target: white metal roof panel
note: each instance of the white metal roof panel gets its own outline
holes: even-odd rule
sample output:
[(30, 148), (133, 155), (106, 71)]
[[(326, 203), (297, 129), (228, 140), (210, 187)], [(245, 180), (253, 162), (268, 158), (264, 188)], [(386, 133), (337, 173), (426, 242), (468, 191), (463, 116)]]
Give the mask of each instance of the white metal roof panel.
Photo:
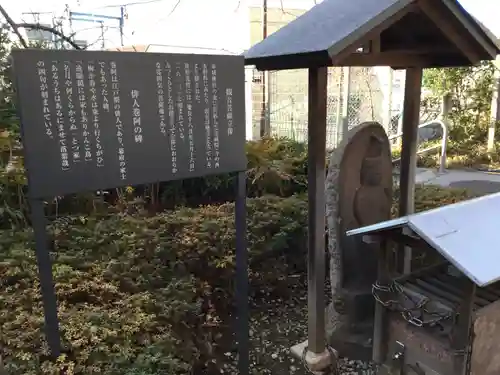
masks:
[(346, 232), (347, 236), (357, 235), (364, 234), (371, 234), (404, 226), (408, 224), (408, 216), (397, 218), (394, 219), (378, 223), (363, 227), (350, 230)]
[[(500, 280), (500, 241), (496, 233), (500, 234), (500, 192), (467, 201), (458, 203), (411, 215), (400, 219), (418, 235), (479, 286), (485, 286)], [(384, 231), (395, 227), (393, 219), (392, 220), (347, 232), (347, 235), (366, 234)]]

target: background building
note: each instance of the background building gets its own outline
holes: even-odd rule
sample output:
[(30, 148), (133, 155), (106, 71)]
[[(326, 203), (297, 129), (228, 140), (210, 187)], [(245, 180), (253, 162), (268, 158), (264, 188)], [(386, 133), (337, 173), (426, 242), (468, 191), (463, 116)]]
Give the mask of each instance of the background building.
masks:
[[(328, 95), (327, 146), (331, 148), (337, 144), (345, 130), (362, 122), (371, 120), (378, 121), (387, 126), (389, 132), (394, 132), (398, 129), (390, 129), (390, 119), (401, 111), (404, 89), (404, 72), (392, 72), (388, 67), (366, 68), (330, 68), (328, 74)], [(273, 136), (294, 138), (299, 141), (307, 141), (307, 69), (272, 72), (265, 74), (250, 68), (252, 72), (252, 128), (254, 137), (259, 136), (261, 128), (265, 123)], [(276, 7), (269, 7), (267, 11), (267, 31), (269, 35), (304, 13), (306, 9), (295, 9)], [(262, 40), (263, 34), (262, 18), (263, 14), (262, 7), (251, 6), (249, 11), (250, 23), (250, 37), (252, 45)]]

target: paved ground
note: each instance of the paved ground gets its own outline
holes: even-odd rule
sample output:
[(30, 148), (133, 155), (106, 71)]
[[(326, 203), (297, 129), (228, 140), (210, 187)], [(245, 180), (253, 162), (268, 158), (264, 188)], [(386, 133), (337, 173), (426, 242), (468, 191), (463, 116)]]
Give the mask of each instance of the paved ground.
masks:
[(459, 170), (447, 170), (443, 173), (439, 173), (434, 169), (423, 169), (419, 168), (417, 172), (416, 179), (416, 183), (433, 184), (443, 186), (447, 186), (459, 188), (465, 188), (479, 194), (488, 194), (500, 192), (500, 173), (494, 173), (477, 171)]

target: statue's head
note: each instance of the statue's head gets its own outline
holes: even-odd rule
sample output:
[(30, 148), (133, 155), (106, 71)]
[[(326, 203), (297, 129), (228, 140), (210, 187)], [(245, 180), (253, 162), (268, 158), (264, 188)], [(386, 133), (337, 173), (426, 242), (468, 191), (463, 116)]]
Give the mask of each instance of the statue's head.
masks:
[(367, 186), (377, 186), (381, 184), (382, 177), (381, 164), (382, 142), (376, 136), (371, 136), (368, 143), (364, 158), (361, 165), (360, 176), (360, 181), (362, 185)]

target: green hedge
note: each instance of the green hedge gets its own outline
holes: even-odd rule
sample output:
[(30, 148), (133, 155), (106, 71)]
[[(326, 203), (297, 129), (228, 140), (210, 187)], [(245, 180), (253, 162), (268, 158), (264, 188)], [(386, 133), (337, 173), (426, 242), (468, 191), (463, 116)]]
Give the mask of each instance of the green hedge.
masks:
[[(246, 146), (246, 152), (248, 161), (247, 180), (247, 197), (256, 197), (269, 194), (286, 197), (299, 193), (304, 193), (307, 189), (307, 154), (305, 144), (286, 139), (265, 138), (257, 141), (247, 141)], [(233, 199), (235, 188), (235, 174), (229, 174), (220, 176), (213, 176), (161, 183), (158, 189), (158, 197), (162, 207), (187, 206), (196, 206), (202, 204), (222, 203)]]
[[(105, 217), (76, 217), (56, 222), (51, 230), (54, 248), (52, 253), (62, 332), (67, 355), (57, 365), (46, 361), (47, 347), (42, 338), (43, 314), (31, 231), (6, 231), (1, 234), (0, 273), (2, 288), (0, 307), (1, 345), (9, 374), (59, 374), (62, 367), (69, 374), (152, 375), (167, 374), (209, 373), (205, 366), (213, 356), (212, 349), (219, 345), (227, 347), (229, 316), (232, 310), (234, 283), (234, 252), (235, 236), (233, 204), (166, 212), (150, 217), (142, 213), (109, 215)], [(292, 261), (294, 251), (302, 260), (305, 252), (307, 213), (305, 200), (300, 197), (263, 197), (248, 200), (248, 249), (251, 262), (256, 265), (250, 274), (252, 289), (280, 288), (278, 277)], [(263, 253), (274, 252), (276, 260), (261, 262)]]
[[(85, 194), (58, 201), (58, 212), (75, 211), (83, 214), (53, 221), (50, 228), (53, 262), (65, 354), (56, 364), (47, 360), (48, 349), (42, 335), (43, 313), (31, 230), (11, 221), (14, 214), (6, 211), (6, 204), (15, 211), (16, 186), (3, 185), (4, 191), (9, 190), (13, 198), (4, 202), (4, 227), (13, 227), (0, 232), (0, 345), (9, 374), (107, 374), (111, 375), (220, 374), (215, 360), (231, 347), (234, 286), (234, 207), (233, 203), (213, 204), (232, 200), (234, 194), (234, 175), (174, 182), (157, 186), (161, 200), (160, 209), (182, 205), (193, 206), (209, 203), (213, 205), (152, 213), (150, 187), (138, 187), (132, 192), (126, 193), (112, 206), (96, 205), (95, 198)], [(305, 272), (306, 261), (307, 219), (306, 183), (307, 167), (305, 146), (292, 141), (267, 139), (246, 144), (249, 158), (247, 216), (251, 292), (287, 293), (287, 280), (281, 276), (291, 272)], [(472, 197), (466, 190), (420, 187), (416, 191), (416, 210), (420, 211)], [(394, 200), (393, 215), (398, 211)]]
[[(235, 192), (235, 173), (176, 181), (173, 181), (147, 185), (135, 186), (130, 189), (111, 189), (104, 198), (90, 193), (58, 197), (56, 201), (48, 202), (47, 212), (50, 217), (76, 213), (89, 214), (98, 211), (106, 212), (109, 206), (124, 206), (134, 199), (146, 204), (149, 210), (154, 212), (186, 206), (195, 207), (200, 205), (219, 204), (234, 200)], [(248, 160), (247, 181), (247, 197), (257, 197), (269, 194), (285, 197), (307, 192), (307, 156), (305, 144), (287, 139), (266, 138), (258, 141), (250, 141), (246, 143), (246, 152)], [(27, 188), (22, 162), (9, 172), (0, 167), (0, 228), (21, 228), (29, 224), (28, 205), (25, 197)]]
[[(231, 334), (230, 316), (233, 310), (235, 234), (233, 204), (196, 208), (185, 208), (152, 216), (141, 210), (128, 214), (116, 212), (105, 215), (74, 217), (56, 221), (50, 229), (53, 246), (52, 253), (62, 332), (66, 355), (56, 364), (46, 361), (47, 347), (42, 337), (43, 314), (31, 231), (2, 231), (0, 238), (0, 279), (3, 283), (0, 298), (0, 342), (9, 374), (59, 374), (64, 367), (67, 374), (154, 375), (161, 374), (218, 373), (218, 369), (206, 368), (212, 359), (232, 345), (227, 341)], [(304, 272), (307, 231), (307, 201), (304, 195), (285, 198), (270, 196), (248, 199), (248, 248), (251, 265), (250, 273), (252, 292), (262, 290), (286, 293), (286, 281), (281, 276), (290, 271), (287, 267), (295, 267)], [(417, 211), (470, 198), (470, 194), (464, 190), (433, 187), (418, 187), (416, 195)]]

